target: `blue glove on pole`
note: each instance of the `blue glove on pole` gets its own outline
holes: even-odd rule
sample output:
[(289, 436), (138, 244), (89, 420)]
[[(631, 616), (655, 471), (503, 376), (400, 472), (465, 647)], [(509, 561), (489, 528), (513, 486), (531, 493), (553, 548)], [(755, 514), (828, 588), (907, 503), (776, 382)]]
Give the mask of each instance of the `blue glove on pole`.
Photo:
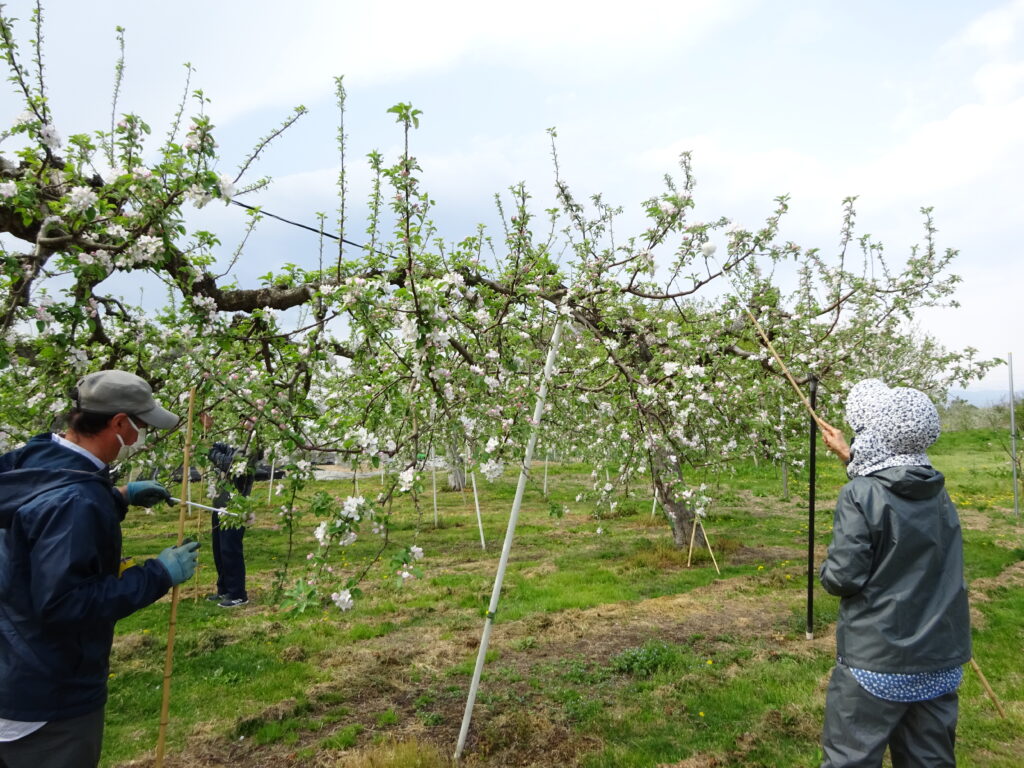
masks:
[(135, 481), (127, 483), (127, 503), (134, 506), (151, 507), (161, 502), (170, 503), (171, 495), (164, 486), (155, 481)]
[(173, 586), (177, 586), (192, 577), (196, 569), (197, 565), (199, 542), (189, 541), (180, 546), (168, 547), (161, 552), (157, 558), (169, 573)]

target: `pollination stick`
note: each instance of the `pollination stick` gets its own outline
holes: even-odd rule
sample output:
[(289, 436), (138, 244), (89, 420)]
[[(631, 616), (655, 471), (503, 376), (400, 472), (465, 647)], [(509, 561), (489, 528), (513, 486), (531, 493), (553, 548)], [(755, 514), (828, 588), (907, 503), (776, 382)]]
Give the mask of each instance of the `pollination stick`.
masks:
[(774, 347), (772, 343), (762, 327), (754, 315), (748, 307), (744, 307), (744, 309), (754, 325), (759, 335), (766, 345), (773, 357), (778, 363), (785, 376), (818, 426), (821, 427), (825, 423), (816, 413), (812, 405), (796, 382)]
[(217, 513), (220, 515), (226, 515), (236, 517), (241, 517), (239, 513), (230, 512), (223, 508), (219, 508), (205, 505), (197, 502), (187, 501), (174, 497), (171, 497), (170, 501), (174, 503), (180, 503)]
[(999, 714), (1002, 719), (1006, 719), (1006, 715), (996, 695), (987, 680), (976, 660), (972, 657), (970, 661), (971, 666), (977, 674), (986, 692), (992, 701)]
[[(179, 585), (174, 585), (172, 589), (167, 648), (165, 662), (161, 711), (155, 761), (155, 768), (162, 768), (166, 741), (166, 734), (169, 718), (170, 689), (173, 670), (173, 654), (176, 629), (177, 610), (179, 599)], [(188, 503), (187, 499), (192, 443), (192, 433), (196, 387), (190, 389), (182, 468), (182, 488), (179, 509), (179, 519), (177, 545), (181, 547), (184, 537), (185, 517)]]

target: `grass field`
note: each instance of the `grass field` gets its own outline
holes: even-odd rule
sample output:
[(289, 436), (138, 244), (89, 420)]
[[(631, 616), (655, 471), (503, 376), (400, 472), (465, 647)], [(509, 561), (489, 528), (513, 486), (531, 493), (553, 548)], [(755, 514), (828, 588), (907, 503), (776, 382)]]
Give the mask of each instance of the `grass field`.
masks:
[[(596, 520), (574, 496), (591, 482), (585, 465), (551, 466), (548, 500), (541, 497), (539, 470), (528, 488), (463, 763), (467, 766), (678, 766), (817, 766), (825, 682), (833, 662), (837, 601), (814, 584), (815, 639), (805, 639), (807, 527), (806, 475), (790, 477), (790, 500), (781, 499), (781, 482), (775, 467), (744, 465), (712, 492), (716, 502), (706, 529), (723, 574), (717, 575), (705, 550), (697, 551), (690, 569), (661, 518), (651, 519), (651, 498), (645, 489), (620, 504), (613, 519)], [(284, 557), (285, 541), (268, 510), (245, 535), (251, 604), (229, 612), (199, 598), (190, 582), (179, 610), (167, 765), (188, 766), (450, 766), (516, 480), (511, 472), (494, 485), (478, 480), (488, 548), (482, 552), (470, 493), (440, 493), (440, 525), (435, 528), (429, 498), (418, 526), (410, 511), (397, 515), (395, 540), (424, 547), (424, 577), (403, 586), (377, 572), (354, 610), (341, 615), (334, 607), (292, 616), (268, 602), (274, 572)], [(1024, 633), (1024, 531), (1013, 517), (1009, 463), (994, 432), (946, 434), (932, 452), (961, 510), (965, 533), (967, 578), (971, 586), (976, 657), (1008, 713), (1001, 721), (969, 668), (962, 688), (958, 752), (962, 767), (1024, 765), (1024, 670), (1019, 657)], [(157, 733), (169, 609), (168, 597), (119, 623), (113, 656), (103, 765), (151, 764)], [(153, 555), (173, 540), (177, 512), (132, 513), (124, 523), (126, 555)], [(839, 464), (823, 454), (819, 458), (815, 548), (819, 564), (830, 535), (832, 501), (844, 478)], [(199, 596), (212, 591), (209, 548), (199, 575)], [(350, 481), (320, 483), (339, 497), (352, 492)], [(360, 490), (368, 496), (379, 488), (379, 480), (363, 479)], [(550, 516), (550, 500), (570, 510), (563, 518)], [(266, 484), (259, 484), (252, 498), (266, 502)], [(305, 539), (296, 560), (300, 568), (309, 545)], [(366, 553), (357, 543), (351, 555), (356, 561)]]

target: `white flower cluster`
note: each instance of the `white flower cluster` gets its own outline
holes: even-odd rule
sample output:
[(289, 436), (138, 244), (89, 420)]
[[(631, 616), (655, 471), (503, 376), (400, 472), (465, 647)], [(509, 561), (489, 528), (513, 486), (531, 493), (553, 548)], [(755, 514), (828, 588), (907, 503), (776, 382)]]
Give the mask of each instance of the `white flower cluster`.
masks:
[(109, 271), (113, 265), (111, 257), (107, 251), (97, 250), (90, 253), (80, 253), (77, 258), (79, 263), (86, 266), (94, 264), (99, 264)]
[(55, 127), (51, 124), (43, 124), (39, 130), (39, 137), (41, 142), (54, 153), (60, 149), (62, 142), (61, 138)]
[(64, 213), (78, 213), (83, 212), (93, 206), (98, 201), (98, 197), (95, 191), (88, 187), (82, 186), (77, 186), (72, 188), (68, 196), (67, 202), (64, 208)]
[(504, 463), (494, 459), (483, 462), (480, 466), (481, 471), (489, 482), (493, 482), (503, 475), (505, 468)]
[(218, 186), (220, 195), (224, 200), (225, 204), (228, 204), (237, 191), (236, 186), (228, 176), (221, 174), (218, 179)]
[(365, 500), (363, 496), (355, 497), (349, 496), (343, 503), (340, 514), (340, 518), (349, 520), (353, 522), (357, 522), (361, 519), (360, 512), (365, 505)]
[(324, 520), (315, 528), (313, 534), (319, 545), (322, 547), (326, 546), (329, 538), (328, 533), (328, 523)]
[(7, 199), (13, 197), (17, 192), (17, 186), (14, 181), (0, 182), (0, 198)]
[(342, 612), (350, 610), (354, 607), (354, 600), (349, 589), (344, 589), (331, 594), (331, 600)]
[(216, 302), (212, 297), (199, 295), (200, 296), (193, 296), (192, 301), (196, 308), (206, 312), (211, 321), (217, 318), (217, 311)]
[(162, 242), (159, 238), (149, 235), (142, 235), (136, 239), (124, 253), (122, 259), (124, 266), (128, 267), (138, 264), (152, 263), (157, 253), (162, 248)]
[(186, 195), (197, 209), (203, 208), (212, 198), (212, 194), (198, 184), (192, 184), (186, 192)]
[(411, 490), (415, 481), (416, 472), (414, 466), (411, 466), (399, 474), (399, 492), (407, 492)]
[(376, 435), (370, 432), (365, 427), (359, 426), (348, 433), (347, 439), (353, 439), (358, 447), (362, 449), (366, 453), (372, 455), (378, 453), (379, 449), (379, 441)]

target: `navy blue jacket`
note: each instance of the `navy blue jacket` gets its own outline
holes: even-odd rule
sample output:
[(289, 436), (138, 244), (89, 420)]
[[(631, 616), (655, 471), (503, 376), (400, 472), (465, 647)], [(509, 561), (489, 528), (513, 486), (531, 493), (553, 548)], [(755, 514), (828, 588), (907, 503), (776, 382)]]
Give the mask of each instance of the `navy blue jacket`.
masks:
[(155, 558), (118, 576), (122, 544), (120, 525), (128, 508), (121, 494), (111, 483), (107, 469), (98, 470), (89, 459), (53, 441), (50, 433), (36, 436), (19, 449), (0, 456), (0, 717), (24, 721), (62, 720), (92, 712), (106, 703), (110, 653), (116, 621), (159, 599), (172, 585), (166, 568)]

